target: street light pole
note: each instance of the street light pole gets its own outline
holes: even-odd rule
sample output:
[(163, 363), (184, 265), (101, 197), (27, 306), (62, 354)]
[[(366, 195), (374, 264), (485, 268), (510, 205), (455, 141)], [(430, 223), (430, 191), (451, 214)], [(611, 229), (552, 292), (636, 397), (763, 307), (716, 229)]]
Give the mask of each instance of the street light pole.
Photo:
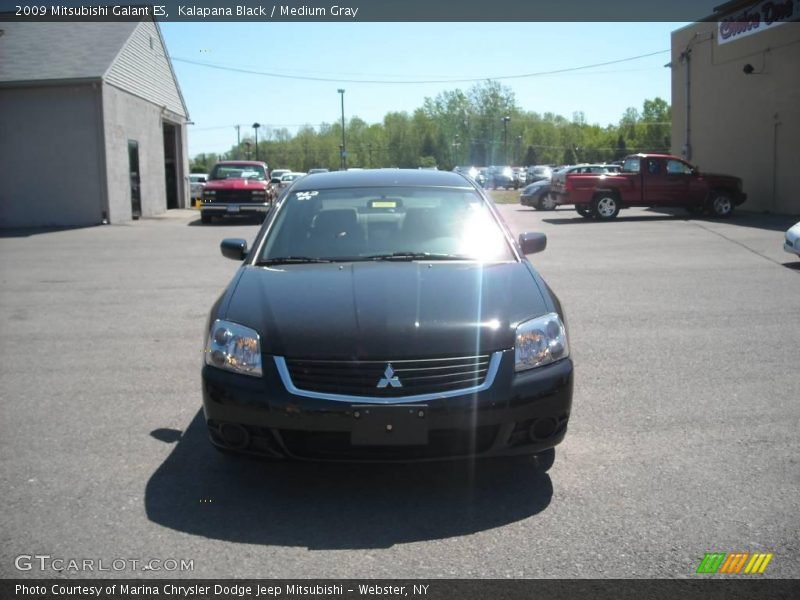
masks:
[(345, 127), (344, 104), (344, 95), (345, 89), (341, 88), (337, 90), (341, 97), (341, 124), (342, 132), (341, 155), (340, 159), (341, 161), (341, 169), (346, 171), (346, 156), (345, 133)]
[(252, 126), (255, 131), (255, 160), (257, 161), (259, 160), (258, 137), (258, 129), (259, 129), (261, 125), (257, 122), (252, 125)]
[(510, 116), (504, 116), (502, 119), (504, 127), (504, 164), (508, 164), (507, 140), (507, 127), (510, 120)]

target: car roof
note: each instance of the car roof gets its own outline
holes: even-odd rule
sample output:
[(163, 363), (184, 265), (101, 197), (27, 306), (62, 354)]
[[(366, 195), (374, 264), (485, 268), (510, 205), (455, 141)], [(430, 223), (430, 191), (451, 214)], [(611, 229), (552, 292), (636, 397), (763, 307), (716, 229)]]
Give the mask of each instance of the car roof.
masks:
[(244, 164), (248, 165), (261, 166), (265, 165), (265, 163), (261, 161), (236, 160), (235, 160), (226, 160), (222, 161), (218, 161), (216, 164), (220, 165), (237, 164)]
[(340, 171), (308, 174), (296, 183), (293, 191), (355, 187), (408, 186), (421, 186), (473, 188), (474, 186), (465, 176), (455, 172), (411, 169), (368, 169), (360, 171)]

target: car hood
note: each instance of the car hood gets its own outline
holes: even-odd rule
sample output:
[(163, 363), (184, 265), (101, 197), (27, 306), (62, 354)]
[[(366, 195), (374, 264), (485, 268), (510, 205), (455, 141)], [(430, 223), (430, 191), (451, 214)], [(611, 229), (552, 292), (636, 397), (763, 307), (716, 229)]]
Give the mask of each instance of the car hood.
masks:
[(545, 300), (526, 264), (516, 262), (488, 264), (457, 262), (354, 262), (341, 264), (304, 264), (273, 267), (244, 266), (223, 318), (255, 329), (262, 336), (262, 353), (291, 357), (358, 359), (394, 359), (430, 356), (474, 355), (513, 347), (517, 323), (546, 313)]
[(267, 181), (244, 178), (228, 178), (230, 179), (218, 180), (210, 180), (205, 184), (206, 190), (229, 189), (256, 189), (266, 187)]

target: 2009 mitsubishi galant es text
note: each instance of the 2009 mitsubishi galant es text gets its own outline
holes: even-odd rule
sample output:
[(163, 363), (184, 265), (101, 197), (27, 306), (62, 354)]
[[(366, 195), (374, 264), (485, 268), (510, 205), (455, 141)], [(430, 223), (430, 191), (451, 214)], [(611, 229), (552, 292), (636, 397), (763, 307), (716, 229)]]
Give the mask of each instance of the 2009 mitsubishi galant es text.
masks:
[(572, 401), (573, 369), (561, 303), (524, 256), (545, 249), (544, 234), (524, 233), (515, 241), (484, 192), (462, 174), (441, 171), (388, 169), (313, 174), (296, 181), (269, 214), (250, 249), (242, 239), (223, 239), (222, 254), (244, 262), (210, 312), (202, 373), (204, 411), (212, 443), (222, 450), (305, 460), (373, 460), (402, 461), (502, 455), (535, 455), (541, 468), (551, 466), (555, 447), (565, 436)]

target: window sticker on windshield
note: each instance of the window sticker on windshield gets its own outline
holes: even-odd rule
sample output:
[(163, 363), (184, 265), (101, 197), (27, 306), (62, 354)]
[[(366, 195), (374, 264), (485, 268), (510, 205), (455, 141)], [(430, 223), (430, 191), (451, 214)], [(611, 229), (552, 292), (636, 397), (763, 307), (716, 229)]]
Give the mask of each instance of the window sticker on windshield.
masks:
[(309, 200), (315, 196), (318, 195), (318, 191), (308, 191), (304, 192), (296, 192), (296, 199), (299, 201), (304, 201)]

